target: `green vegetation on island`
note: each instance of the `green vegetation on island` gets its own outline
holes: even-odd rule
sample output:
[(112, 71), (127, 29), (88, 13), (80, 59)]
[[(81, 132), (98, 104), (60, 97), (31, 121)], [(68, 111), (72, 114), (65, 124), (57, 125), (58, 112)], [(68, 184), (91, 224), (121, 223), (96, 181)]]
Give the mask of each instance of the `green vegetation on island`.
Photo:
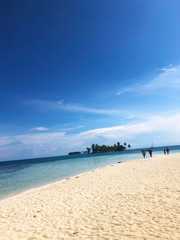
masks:
[(113, 152), (124, 151), (126, 149), (126, 145), (128, 148), (131, 148), (131, 145), (129, 144), (127, 145), (127, 143), (124, 143), (122, 146), (118, 141), (117, 144), (112, 145), (114, 146), (110, 146), (102, 145), (103, 146), (96, 144), (92, 144), (91, 148), (87, 147), (87, 149), (86, 147), (87, 151), (83, 152), (88, 154), (93, 153), (91, 154), (98, 153)]
[[(84, 154), (93, 154), (98, 153), (115, 152), (122, 151), (126, 150), (126, 145), (129, 148), (131, 148), (131, 145), (126, 143), (126, 141), (122, 146), (118, 141), (117, 144), (112, 145), (114, 146), (111, 146), (107, 145), (109, 146), (104, 145), (92, 144), (92, 146), (91, 147), (87, 147), (86, 150), (88, 151), (83, 151), (82, 153)], [(71, 152), (67, 155), (82, 154), (80, 153), (82, 152), (77, 151), (75, 152)]]

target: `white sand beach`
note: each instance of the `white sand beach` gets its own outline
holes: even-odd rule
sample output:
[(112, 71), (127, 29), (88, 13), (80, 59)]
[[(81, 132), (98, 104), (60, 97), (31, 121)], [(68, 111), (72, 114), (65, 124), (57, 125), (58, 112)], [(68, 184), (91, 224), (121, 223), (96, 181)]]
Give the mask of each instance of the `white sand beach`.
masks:
[(158, 239), (180, 240), (180, 154), (172, 154), (168, 156), (158, 156), (151, 158), (130, 161), (109, 166), (73, 177), (36, 189), (31, 190), (0, 202), (0, 240), (25, 240), (46, 239), (61, 240), (65, 239), (88, 240), (117, 240), (136, 239), (149, 240)]

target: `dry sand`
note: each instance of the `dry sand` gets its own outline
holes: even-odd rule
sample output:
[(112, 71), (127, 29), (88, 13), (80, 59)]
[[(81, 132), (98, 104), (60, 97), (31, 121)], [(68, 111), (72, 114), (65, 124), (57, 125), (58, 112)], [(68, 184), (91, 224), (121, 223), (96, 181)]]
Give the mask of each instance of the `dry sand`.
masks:
[(0, 240), (11, 240), (56, 239), (96, 240), (103, 239), (111, 240), (142, 239), (161, 239), (180, 240), (180, 154), (172, 154), (168, 156), (161, 156), (150, 159), (135, 160), (110, 166), (90, 172), (86, 173), (33, 190), (24, 193), (9, 199), (0, 202)]

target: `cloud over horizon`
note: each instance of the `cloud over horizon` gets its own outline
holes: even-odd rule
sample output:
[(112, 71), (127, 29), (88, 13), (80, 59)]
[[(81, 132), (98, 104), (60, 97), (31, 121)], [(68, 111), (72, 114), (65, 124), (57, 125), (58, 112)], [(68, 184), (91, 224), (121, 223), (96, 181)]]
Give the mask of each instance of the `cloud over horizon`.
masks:
[[(156, 145), (156, 141), (160, 144), (165, 144), (171, 141), (173, 145), (176, 141), (180, 141), (180, 124), (179, 126), (180, 118), (180, 113), (169, 117), (155, 116), (148, 120), (137, 124), (121, 125), (113, 127), (106, 128), (102, 128), (86, 131), (76, 134), (69, 134), (69, 135), (64, 132), (38, 133), (34, 134), (26, 134), (3, 137), (0, 137), (1, 160), (19, 159), (23, 152), (27, 154), (24, 156), (29, 158), (34, 157), (50, 156), (66, 154), (71, 151), (80, 150), (84, 150), (88, 147), (93, 143), (104, 144), (112, 144), (117, 141), (123, 142), (126, 141), (132, 145), (132, 147), (149, 147), (144, 145), (149, 145), (152, 139)], [(138, 144), (136, 143), (138, 138)]]

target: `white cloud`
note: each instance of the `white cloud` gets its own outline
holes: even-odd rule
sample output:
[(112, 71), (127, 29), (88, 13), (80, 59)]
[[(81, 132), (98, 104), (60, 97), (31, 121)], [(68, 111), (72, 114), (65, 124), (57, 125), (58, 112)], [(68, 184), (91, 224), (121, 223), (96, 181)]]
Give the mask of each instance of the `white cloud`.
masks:
[(0, 147), (3, 146), (7, 145), (13, 142), (12, 141), (9, 137), (0, 137)]
[(66, 131), (64, 132), (68, 131), (71, 131), (77, 129), (85, 127), (81, 125), (78, 126), (70, 128), (64, 128), (59, 130), (62, 131)]
[(58, 139), (65, 136), (65, 133), (63, 132), (56, 132), (54, 133), (45, 133), (29, 134), (17, 135), (13, 137), (14, 142), (19, 142), (25, 145), (42, 144), (44, 144), (58, 141)]
[[(167, 94), (167, 90), (175, 90), (180, 89), (180, 65), (175, 67), (167, 68), (162, 68), (163, 72), (162, 71), (154, 77), (148, 78), (150, 80), (142, 81), (141, 79), (141, 84), (136, 84), (129, 87), (128, 86), (116, 92), (116, 95), (119, 96), (123, 94), (129, 93), (133, 94), (134, 93), (139, 95), (148, 94), (156, 94), (163, 93)], [(59, 111), (63, 111), (70, 112), (91, 114), (102, 115), (117, 116), (121, 116), (128, 119), (128, 116), (134, 115), (138, 116), (137, 111), (132, 111), (122, 107), (119, 109), (103, 109), (90, 107), (79, 104), (70, 103), (69, 105), (62, 100), (57, 101), (35, 100), (30, 100), (23, 103), (43, 111), (53, 111), (51, 110)]]
[(133, 116), (132, 114), (128, 116), (127, 119), (134, 119), (134, 114)]
[(169, 72), (173, 71), (176, 71), (178, 69), (174, 68), (163, 68), (160, 70), (167, 72), (171, 71)]
[(179, 67), (170, 69), (166, 69), (163, 73), (159, 74), (158, 76), (154, 78), (148, 83), (143, 86), (142, 85), (142, 89), (147, 90), (152, 90), (161, 89), (159, 90), (166, 88), (171, 89), (180, 88), (180, 65)]
[(82, 132), (78, 134), (72, 134), (68, 135), (64, 132), (45, 133), (27, 134), (18, 135), (5, 137), (0, 137), (0, 141), (1, 145), (0, 149), (1, 151), (1, 161), (10, 158), (22, 158), (22, 155), (30, 158), (31, 157), (49, 156), (66, 154), (71, 151), (80, 150), (84, 150), (93, 143), (104, 144), (113, 144), (117, 141), (125, 141), (129, 143), (134, 147), (142, 146), (146, 146), (151, 143), (152, 139), (155, 145), (168, 144), (177, 144), (180, 140), (180, 114), (173, 115), (168, 117), (168, 113), (167, 116), (154, 116), (143, 122), (135, 124), (123, 125), (113, 127), (96, 129)]
[(41, 127), (38, 127), (30, 129), (32, 130), (43, 131), (47, 131), (48, 129), (49, 128)]
[(30, 100), (32, 101), (27, 101), (23, 103), (26, 104), (38, 108), (36, 109), (45, 110), (61, 110), (71, 112), (79, 112), (92, 114), (107, 115), (124, 115), (125, 111), (123, 111), (115, 109), (100, 109), (87, 107), (79, 104), (66, 104), (62, 102), (64, 101), (54, 101), (36, 100)]
[(82, 136), (87, 135), (93, 137), (97, 136), (99, 137), (100, 136), (108, 138), (127, 138), (129, 139), (134, 138), (138, 135), (144, 133), (155, 133), (160, 132), (169, 133), (180, 134), (180, 125), (178, 124), (180, 120), (180, 115), (176, 115), (168, 118), (164, 117), (153, 117), (147, 121), (140, 123), (136, 124), (124, 125), (108, 128), (103, 128), (92, 130), (85, 132), (81, 133)]
[(133, 91), (133, 88), (132, 88), (128, 87), (130, 88), (126, 88), (119, 90), (121, 91), (116, 92), (116, 95), (121, 95), (127, 92), (129, 92)]
[(167, 68), (162, 68), (163, 72), (161, 72), (155, 77), (150, 78), (150, 80), (145, 82), (140, 85), (137, 85), (137, 84), (131, 87), (122, 89), (117, 92), (116, 95), (120, 95), (127, 92), (132, 92), (140, 94), (145, 94), (143, 93), (148, 92), (155, 93), (155, 90), (159, 90), (158, 91), (166, 89), (175, 89), (180, 88), (180, 66), (175, 66), (177, 67)]

